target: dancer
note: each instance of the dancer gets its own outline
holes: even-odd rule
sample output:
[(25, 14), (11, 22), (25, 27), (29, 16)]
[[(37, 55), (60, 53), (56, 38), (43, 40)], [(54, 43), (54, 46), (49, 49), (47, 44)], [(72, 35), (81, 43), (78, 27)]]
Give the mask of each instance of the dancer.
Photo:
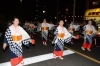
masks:
[(54, 33), (55, 34), (54, 41), (53, 39), (52, 43), (55, 44), (53, 54), (55, 59), (56, 58), (58, 57), (63, 60), (63, 56), (62, 58), (63, 52), (64, 42), (68, 43), (69, 42), (71, 41), (72, 37), (75, 38), (77, 37), (71, 35), (67, 30), (64, 26), (63, 28), (64, 21), (63, 23), (63, 20), (60, 20), (59, 25)]
[[(74, 22), (71, 22), (69, 26), (68, 32), (69, 31), (73, 36), (75, 28), (74, 27)], [(71, 39), (71, 44), (73, 44), (73, 39)]]
[(29, 33), (31, 38), (33, 38), (33, 34), (35, 34), (34, 29), (37, 27), (31, 22), (29, 25)]
[(26, 21), (23, 27), (28, 33), (29, 26), (29, 22)]
[(9, 27), (6, 31), (5, 34), (3, 47), (4, 51), (6, 47), (9, 46), (10, 52), (10, 58), (11, 66), (22, 65), (23, 65), (23, 57), (22, 52), (23, 54), (22, 47), (22, 42), (25, 46), (29, 47), (29, 42), (33, 44), (35, 43), (30, 39), (30, 37), (24, 29), (18, 25), (19, 23), (19, 19), (16, 17), (14, 17), (13, 22), (14, 23), (10, 26)]
[(42, 25), (41, 26), (42, 36), (42, 40), (44, 45), (47, 45), (47, 41), (48, 35), (49, 25), (46, 21), (46, 19), (44, 19)]
[(68, 32), (69, 31), (73, 36), (74, 30), (74, 22), (71, 22), (69, 26)]
[(86, 50), (91, 51), (90, 49), (92, 44), (92, 39), (96, 33), (96, 30), (92, 24), (92, 22), (93, 21), (89, 20), (88, 24), (83, 27), (84, 33), (84, 42), (81, 48), (83, 50), (88, 49)]

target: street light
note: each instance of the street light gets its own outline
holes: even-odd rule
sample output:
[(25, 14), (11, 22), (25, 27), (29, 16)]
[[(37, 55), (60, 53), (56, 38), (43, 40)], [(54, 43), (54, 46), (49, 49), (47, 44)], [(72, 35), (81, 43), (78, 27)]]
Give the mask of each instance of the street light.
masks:
[(65, 21), (66, 22), (67, 22), (66, 18)]
[(43, 13), (47, 12), (45, 11), (44, 9)]
[(22, 5), (22, 0), (20, 0), (20, 1)]
[(57, 18), (56, 16), (55, 19)]
[(93, 2), (93, 5), (97, 5), (99, 3), (97, 2)]

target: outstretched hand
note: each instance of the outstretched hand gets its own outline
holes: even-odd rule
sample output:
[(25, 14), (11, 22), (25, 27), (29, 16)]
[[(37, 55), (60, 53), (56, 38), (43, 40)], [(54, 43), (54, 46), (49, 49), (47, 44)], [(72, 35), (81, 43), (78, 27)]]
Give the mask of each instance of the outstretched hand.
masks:
[(30, 42), (31, 44), (35, 44), (35, 40), (34, 39), (30, 39)]
[(78, 37), (74, 36), (72, 37), (75, 39)]
[(7, 46), (6, 42), (5, 44), (4, 42), (3, 47), (4, 51)]
[(79, 38), (78, 34), (77, 36), (73, 36), (74, 39), (79, 39)]

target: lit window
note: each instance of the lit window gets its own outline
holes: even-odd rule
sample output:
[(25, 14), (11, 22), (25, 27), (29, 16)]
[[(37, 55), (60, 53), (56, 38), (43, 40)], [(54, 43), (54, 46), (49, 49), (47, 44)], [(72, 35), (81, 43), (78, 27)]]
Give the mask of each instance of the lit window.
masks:
[(98, 2), (93, 2), (93, 5), (98, 5)]
[(46, 11), (43, 11), (44, 14)]

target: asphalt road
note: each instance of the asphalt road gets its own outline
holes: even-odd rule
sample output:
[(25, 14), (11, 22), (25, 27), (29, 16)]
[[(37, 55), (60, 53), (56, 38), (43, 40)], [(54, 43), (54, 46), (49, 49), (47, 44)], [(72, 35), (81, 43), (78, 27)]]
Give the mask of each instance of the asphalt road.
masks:
[[(91, 52), (87, 51), (82, 51), (80, 47), (81, 47), (82, 43), (82, 40), (77, 40), (77, 41), (75, 40), (73, 45), (70, 45), (70, 46), (66, 44), (65, 45), (64, 60), (61, 60), (57, 58), (58, 59), (53, 59), (53, 54), (52, 56), (53, 48), (54, 48), (51, 43), (51, 39), (52, 40), (50, 37), (47, 43), (49, 45), (45, 46), (43, 45), (41, 39), (42, 38), (38, 35), (34, 35), (34, 38), (36, 41), (35, 45), (32, 46), (31, 44), (30, 49), (25, 47), (24, 45), (23, 48), (24, 54), (23, 52), (25, 66), (100, 66), (99, 62), (100, 58), (99, 55), (100, 57), (99, 49), (100, 51), (100, 48), (96, 48), (95, 46), (92, 47), (92, 51)], [(1, 37), (0, 42), (0, 64), (2, 64), (2, 66), (4, 65), (1, 63), (7, 64), (6, 62), (9, 62), (9, 51), (7, 50), (9, 50), (7, 47), (6, 51), (3, 51), (2, 47), (3, 37)], [(92, 59), (92, 60), (90, 59), (91, 57)], [(10, 65), (6, 65), (8, 66)]]

